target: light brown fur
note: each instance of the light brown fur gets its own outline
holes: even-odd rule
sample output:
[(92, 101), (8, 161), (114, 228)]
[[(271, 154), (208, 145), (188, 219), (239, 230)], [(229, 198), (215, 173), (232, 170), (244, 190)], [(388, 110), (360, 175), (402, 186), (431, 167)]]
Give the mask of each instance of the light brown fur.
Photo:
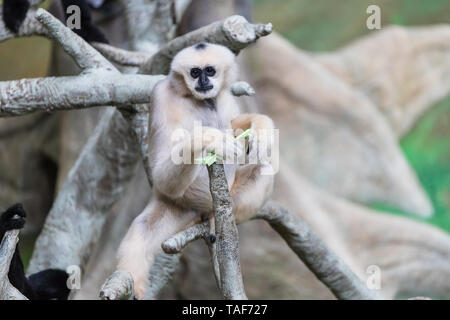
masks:
[[(149, 270), (155, 256), (161, 249), (161, 243), (174, 234), (212, 215), (212, 201), (209, 188), (209, 180), (206, 167), (199, 164), (176, 164), (171, 161), (171, 151), (177, 150), (181, 151), (188, 144), (192, 149), (191, 159), (203, 152), (214, 152), (225, 157), (235, 152), (240, 143), (231, 138), (232, 144), (222, 144), (227, 129), (236, 131), (251, 128), (258, 134), (258, 130), (273, 129), (273, 124), (269, 117), (256, 114), (247, 114), (239, 115), (239, 108), (230, 88), (231, 84), (236, 80), (236, 65), (234, 56), (227, 48), (216, 45), (207, 44), (207, 49), (197, 50), (193, 47), (182, 50), (174, 59), (170, 75), (156, 86), (152, 96), (149, 129), (149, 158), (153, 183), (154, 195), (145, 209), (133, 222), (118, 251), (118, 269), (128, 271), (133, 275), (136, 297), (140, 299), (144, 298)], [(242, 222), (252, 217), (271, 195), (273, 184), (273, 176), (260, 174), (261, 164), (226, 164), (225, 168), (231, 196), (234, 202), (234, 211), (238, 222)], [(203, 95), (193, 91), (193, 79), (189, 77), (189, 71), (193, 66), (213, 65), (218, 71), (211, 81), (214, 83), (213, 97), (210, 92)], [(172, 133), (178, 128), (192, 133), (196, 121), (201, 124), (203, 131), (202, 135), (176, 141), (171, 140)], [(215, 108), (210, 108), (204, 99), (215, 98)]]

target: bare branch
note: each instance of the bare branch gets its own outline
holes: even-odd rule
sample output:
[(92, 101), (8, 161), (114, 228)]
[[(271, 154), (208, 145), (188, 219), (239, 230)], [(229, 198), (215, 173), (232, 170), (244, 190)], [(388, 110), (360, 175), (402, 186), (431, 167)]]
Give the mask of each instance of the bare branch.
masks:
[(109, 60), (117, 64), (124, 66), (130, 66), (139, 67), (146, 61), (151, 58), (152, 54), (145, 52), (141, 52), (131, 51), (119, 48), (103, 43), (93, 42), (92, 46), (100, 52), (104, 56)]
[(15, 287), (13, 287), (9, 281), (8, 275), (11, 261), (15, 251), (18, 242), (18, 238), (19, 230), (12, 230), (5, 233), (4, 237), (1, 242), (0, 247), (0, 300), (27, 300), (27, 298), (20, 293)]
[(224, 168), (222, 164), (215, 163), (207, 167), (210, 180), (210, 189), (213, 201), (213, 207), (217, 240), (217, 253), (220, 275), (220, 288), (224, 299), (229, 299), (238, 300), (247, 299), (244, 289), (240, 265), (239, 248), (238, 231), (235, 223), (235, 219), (232, 206), (232, 201), (229, 192)]
[(317, 277), (321, 281), (329, 288), (338, 299), (346, 300), (351, 299), (383, 299), (376, 292), (368, 289), (363, 282), (345, 263), (342, 259), (329, 249), (314, 231), (310, 228), (308, 224), (299, 217), (290, 213), (274, 201), (269, 201), (257, 214), (255, 218), (265, 219), (281, 236), (298, 256)]
[(224, 45), (237, 54), (241, 50), (261, 37), (272, 33), (272, 24), (250, 24), (244, 17), (235, 15), (196, 30), (177, 38), (169, 42), (165, 45), (154, 55), (152, 59), (146, 62), (142, 67), (142, 73), (149, 74), (168, 74), (170, 67), (170, 62), (177, 53), (184, 48), (195, 44), (202, 41)]
[(236, 96), (253, 96), (255, 93), (255, 91), (252, 86), (248, 83), (243, 81), (239, 81), (239, 82), (234, 83), (231, 88), (232, 94)]
[(101, 288), (100, 293), (100, 298), (103, 300), (130, 300), (134, 299), (134, 282), (132, 277), (130, 273), (126, 271), (121, 270), (117, 270), (107, 279)]
[(37, 111), (45, 111), (49, 112), (62, 110), (81, 109), (98, 106), (112, 105), (116, 106), (131, 103), (144, 103), (149, 102), (153, 86), (164, 77), (160, 76), (130, 75), (100, 70), (96, 72), (67, 77), (52, 77), (0, 82), (0, 117), (20, 116)]
[(73, 32), (52, 15), (45, 10), (41, 8), (36, 11), (36, 19), (42, 23), (47, 28), (50, 37), (56, 40), (61, 45), (65, 52), (69, 54), (82, 69), (90, 69), (94, 68), (99, 69), (101, 68), (118, 72), (112, 65), (112, 64), (80, 37)]

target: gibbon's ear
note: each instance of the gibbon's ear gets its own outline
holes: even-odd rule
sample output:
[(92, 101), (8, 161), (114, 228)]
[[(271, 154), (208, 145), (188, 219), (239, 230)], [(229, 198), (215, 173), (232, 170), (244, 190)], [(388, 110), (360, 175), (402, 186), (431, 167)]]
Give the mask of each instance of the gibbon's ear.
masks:
[(104, 35), (93, 23), (91, 17), (91, 13), (89, 3), (85, 0), (62, 0), (62, 4), (66, 20), (68, 17), (67, 12), (67, 8), (72, 5), (76, 5), (80, 8), (81, 16), (81, 29), (72, 29), (73, 33), (74, 32), (88, 42), (94, 42), (109, 43)]
[(28, 10), (30, 6), (28, 0), (3, 0), (3, 20), (7, 28), (16, 33), (17, 33), (26, 16)]

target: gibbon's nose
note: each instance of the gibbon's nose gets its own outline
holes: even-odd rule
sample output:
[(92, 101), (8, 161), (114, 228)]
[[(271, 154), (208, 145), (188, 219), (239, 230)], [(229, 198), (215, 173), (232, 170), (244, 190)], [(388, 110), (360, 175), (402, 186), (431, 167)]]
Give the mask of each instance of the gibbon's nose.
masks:
[(204, 87), (209, 84), (209, 80), (205, 72), (203, 70), (199, 78), (199, 85), (202, 87)]

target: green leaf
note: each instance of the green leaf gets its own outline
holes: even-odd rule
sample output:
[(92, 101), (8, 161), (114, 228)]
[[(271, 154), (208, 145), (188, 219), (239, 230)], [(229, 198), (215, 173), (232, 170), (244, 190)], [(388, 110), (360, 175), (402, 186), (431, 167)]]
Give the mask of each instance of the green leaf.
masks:
[(238, 140), (244, 139), (250, 136), (252, 132), (252, 128), (251, 130), (250, 128), (246, 130), (241, 134), (234, 139)]

